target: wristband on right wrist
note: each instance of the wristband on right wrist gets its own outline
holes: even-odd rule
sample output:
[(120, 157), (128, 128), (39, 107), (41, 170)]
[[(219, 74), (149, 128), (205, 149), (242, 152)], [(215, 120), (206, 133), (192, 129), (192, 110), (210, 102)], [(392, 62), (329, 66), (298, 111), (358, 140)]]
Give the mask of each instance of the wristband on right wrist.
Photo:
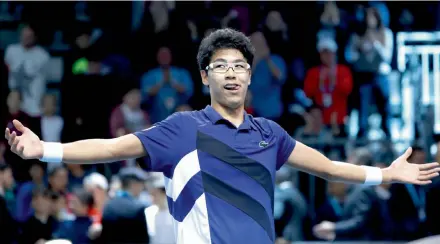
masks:
[(364, 169), (366, 173), (366, 178), (364, 184), (365, 185), (378, 185), (382, 184), (383, 178), (382, 171), (380, 168), (376, 167), (366, 166), (362, 166)]
[(48, 163), (61, 163), (63, 158), (63, 148), (61, 143), (47, 142), (43, 142), (43, 157), (39, 159), (41, 160), (40, 161)]

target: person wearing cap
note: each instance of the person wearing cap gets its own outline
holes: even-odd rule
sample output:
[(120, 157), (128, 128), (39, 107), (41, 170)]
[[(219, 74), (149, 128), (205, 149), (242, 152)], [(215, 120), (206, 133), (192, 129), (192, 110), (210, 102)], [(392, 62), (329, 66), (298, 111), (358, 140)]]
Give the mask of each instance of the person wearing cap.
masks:
[(152, 197), (152, 201), (153, 205), (150, 206), (145, 209), (145, 215), (149, 233), (151, 241), (151, 244), (175, 244), (175, 239), (173, 223), (173, 218), (169, 211), (167, 201), (167, 197), (165, 188), (165, 184), (163, 176), (153, 180), (150, 186), (150, 193)]
[(353, 84), (352, 75), (350, 70), (346, 65), (338, 64), (336, 54), (338, 47), (335, 41), (330, 38), (323, 38), (318, 41), (317, 48), (322, 63), (308, 70), (304, 83), (304, 92), (312, 101), (322, 109), (323, 121), (326, 126), (331, 128), (334, 134), (342, 135), (346, 135), (344, 122), (348, 114), (347, 111), (348, 97), (352, 90)]
[(108, 194), (109, 184), (107, 179), (103, 175), (99, 173), (93, 172), (84, 178), (83, 185), (85, 189), (93, 194), (94, 202), (93, 214), (94, 218), (94, 223), (100, 223), (101, 219), (102, 213), (104, 206), (108, 199)]
[(140, 203), (137, 199), (143, 190), (145, 185), (144, 183), (147, 179), (147, 175), (141, 169), (134, 167), (127, 167), (120, 170), (119, 177), (121, 181), (122, 189), (118, 192), (114, 198), (108, 201), (104, 208), (102, 219), (102, 231), (100, 236), (97, 240), (98, 243), (149, 243), (148, 229), (144, 212), (146, 206)]

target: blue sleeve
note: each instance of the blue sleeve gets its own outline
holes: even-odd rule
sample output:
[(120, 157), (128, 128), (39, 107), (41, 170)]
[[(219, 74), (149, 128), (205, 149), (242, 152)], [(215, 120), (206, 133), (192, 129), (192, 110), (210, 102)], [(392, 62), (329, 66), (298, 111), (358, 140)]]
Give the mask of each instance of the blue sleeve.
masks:
[(282, 57), (278, 56), (274, 56), (272, 60), (274, 60), (273, 61), (280, 71), (281, 73), (281, 79), (277, 80), (282, 84), (284, 84), (287, 78), (287, 67), (285, 62)]
[(271, 125), (273, 132), (275, 135), (277, 139), (278, 147), (277, 156), (276, 169), (279, 170), (284, 164), (288, 159), (294, 148), (296, 144), (296, 141), (279, 125), (275, 122), (271, 121)]
[(174, 113), (164, 120), (155, 124), (148, 129), (133, 133), (139, 138), (148, 154), (146, 158), (147, 171), (165, 172), (172, 167), (174, 161), (174, 157), (178, 151), (182, 146), (183, 130), (186, 126), (183, 124), (182, 113)]

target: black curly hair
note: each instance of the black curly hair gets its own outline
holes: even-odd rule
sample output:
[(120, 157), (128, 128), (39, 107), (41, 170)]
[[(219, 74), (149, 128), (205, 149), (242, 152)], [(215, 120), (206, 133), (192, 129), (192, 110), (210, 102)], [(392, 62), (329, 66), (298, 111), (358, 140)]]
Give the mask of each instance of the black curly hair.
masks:
[(252, 65), (255, 50), (250, 40), (246, 35), (241, 32), (228, 28), (222, 28), (224, 29), (219, 29), (213, 32), (202, 40), (198, 50), (197, 59), (199, 70), (204, 70), (208, 66), (210, 62), (212, 57), (217, 50), (222, 49), (236, 49), (240, 51), (243, 55), (247, 62)]

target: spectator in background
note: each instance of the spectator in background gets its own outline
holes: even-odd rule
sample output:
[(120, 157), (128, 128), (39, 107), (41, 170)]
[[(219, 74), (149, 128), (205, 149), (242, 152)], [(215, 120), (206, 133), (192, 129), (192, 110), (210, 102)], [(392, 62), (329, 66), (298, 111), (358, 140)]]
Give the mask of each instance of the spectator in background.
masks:
[(160, 178), (155, 180), (152, 184), (150, 191), (152, 198), (153, 205), (150, 206), (145, 209), (146, 222), (147, 222), (150, 239), (150, 244), (174, 244), (176, 240), (174, 233), (173, 218), (169, 212), (167, 201), (167, 196), (165, 190), (165, 184), (163, 176)]
[(318, 66), (312, 67), (307, 73), (304, 83), (304, 92), (313, 102), (322, 108), (323, 118), (323, 122), (325, 126), (332, 130), (334, 136), (346, 137), (347, 133), (345, 129), (345, 121), (348, 115), (347, 107), (348, 105), (348, 97), (352, 91), (353, 83), (352, 75), (349, 68), (344, 65), (338, 63), (336, 53), (338, 48), (336, 42), (332, 39), (326, 38), (320, 40), (317, 45), (317, 48), (320, 55), (321, 64)]
[(32, 192), (32, 201), (33, 215), (24, 223), (20, 237), (21, 237), (19, 243), (26, 244), (43, 244), (47, 241), (52, 239), (52, 234), (56, 226), (56, 220), (50, 215), (51, 211), (51, 196), (49, 191), (43, 187), (39, 186), (34, 188)]
[(193, 82), (189, 70), (171, 65), (172, 59), (172, 55), (171, 50), (167, 47), (161, 47), (157, 53), (157, 62), (159, 63), (159, 67), (150, 70), (143, 75), (141, 79), (141, 88), (142, 100), (151, 105), (150, 111), (151, 119), (153, 123), (164, 119), (174, 112), (178, 105), (187, 103), (189, 99), (193, 94)]
[(48, 186), (51, 191), (59, 194), (63, 195), (67, 194), (68, 190), (67, 191), (68, 181), (68, 171), (65, 166), (59, 165), (55, 165), (57, 166), (49, 167), (48, 172), (48, 181), (49, 185)]
[(289, 30), (287, 25), (279, 11), (271, 11), (266, 15), (263, 31), (264, 36), (267, 40), (268, 45), (270, 48), (271, 53), (279, 55), (285, 60), (290, 60), (291, 56), (287, 56), (293, 52), (285, 50), (291, 50), (289, 43)]
[(318, 224), (324, 221), (336, 222), (341, 220), (343, 213), (344, 202), (347, 196), (348, 190), (348, 185), (338, 182), (329, 182), (327, 185), (327, 197), (325, 201), (316, 211), (316, 216), (315, 223)]
[[(345, 241), (365, 240), (372, 241), (381, 241), (392, 240), (392, 235), (394, 231), (394, 227), (393, 222), (389, 214), (390, 208), (389, 201), (391, 194), (389, 190), (390, 185), (383, 184), (376, 186), (360, 186), (355, 188), (347, 197), (345, 201), (345, 205), (341, 210), (340, 220), (335, 222), (331, 221), (323, 221), (312, 229), (317, 237), (328, 241), (332, 240)], [(384, 160), (376, 161), (373, 166), (383, 168), (388, 166), (387, 163), (382, 163), (389, 158), (387, 156)]]
[(43, 187), (45, 186), (44, 177), (45, 170), (44, 167), (44, 163), (38, 162), (32, 162), (29, 172), (31, 177), (31, 181), (26, 182), (21, 185), (18, 189), (17, 194), (17, 213), (16, 217), (17, 221), (22, 222), (26, 221), (32, 214), (33, 212), (31, 204), (32, 202), (32, 193), (34, 189)]
[(60, 142), (61, 140), (62, 131), (64, 126), (64, 121), (62, 117), (56, 114), (57, 110), (57, 98), (55, 94), (46, 94), (42, 100), (42, 114), (40, 124), (41, 122), (41, 128), (42, 140), (50, 142)]
[(82, 188), (83, 184), (83, 181), (87, 174), (86, 169), (85, 171), (84, 165), (74, 164), (67, 164), (68, 174), (68, 191), (71, 192), (75, 189), (78, 188)]
[(6, 205), (11, 215), (15, 218), (16, 214), (16, 186), (11, 167), (9, 165), (3, 164), (4, 165), (0, 165), (0, 195), (2, 196), (6, 203)]
[(9, 70), (9, 78), (8, 83), (10, 89), (18, 89), (22, 95), (22, 101), (21, 108), (23, 111), (31, 116), (35, 117), (39, 116), (41, 112), (40, 103), (46, 89), (46, 67), (50, 58), (49, 54), (41, 47), (37, 45), (37, 39), (34, 26), (29, 25), (24, 25), (21, 30), (20, 43), (10, 45), (6, 48), (5, 55), (5, 62)]
[(109, 184), (106, 178), (101, 174), (94, 172), (84, 178), (83, 185), (86, 190), (92, 193), (94, 200), (94, 206), (91, 212), (94, 224), (101, 224), (103, 210), (106, 203), (108, 199)]
[(147, 179), (146, 174), (140, 169), (133, 167), (128, 167), (121, 169), (120, 174), (122, 185), (122, 190), (118, 192), (114, 198), (108, 201), (108, 202), (104, 209), (102, 220), (102, 232), (98, 242), (101, 243), (149, 243), (148, 229), (144, 212), (146, 206), (141, 205), (137, 199), (144, 188), (144, 183)]
[[(22, 118), (24, 122), (30, 128), (36, 129), (36, 134), (39, 135), (41, 134), (41, 129), (35, 124), (36, 120), (31, 117), (26, 113), (20, 109), (22, 100), (22, 94), (17, 90), (11, 90), (7, 98), (7, 106), (8, 108), (6, 116), (2, 118), (3, 125), (9, 128), (13, 128), (12, 121), (15, 119), (21, 121)], [(28, 172), (30, 164), (14, 154), (10, 150), (8, 146), (4, 153), (4, 160), (9, 163), (12, 168), (13, 173), (15, 178), (17, 182), (21, 182), (29, 180)], [(7, 146), (7, 141), (4, 139), (2, 139), (2, 143)]]
[(360, 127), (358, 137), (364, 137), (368, 126), (368, 120), (371, 104), (376, 104), (378, 111), (382, 118), (382, 128), (385, 134), (389, 137), (389, 130), (387, 126), (388, 119), (389, 105), (388, 101), (389, 97), (389, 86), (388, 75), (391, 70), (390, 64), (392, 59), (393, 51), (393, 41), (394, 39), (392, 31), (384, 25), (377, 9), (369, 7), (366, 11), (365, 22), (358, 33), (352, 34), (346, 49), (346, 58), (348, 62), (352, 64), (356, 81), (359, 85), (360, 97)]
[(75, 220), (68, 220), (60, 223), (58, 228), (54, 234), (54, 238), (70, 240), (73, 243), (79, 243), (83, 244), (92, 243), (88, 235), (89, 229), (92, 224), (92, 220), (89, 215), (89, 211), (93, 206), (93, 198), (92, 194), (88, 192), (83, 189), (76, 189), (72, 196), (71, 203), (73, 212), (75, 216)]
[[(0, 239), (3, 243), (8, 244), (12, 244), (16, 242), (16, 238), (18, 237), (18, 226), (13, 217), (9, 211), (5, 200), (2, 194), (0, 194)], [(1, 180), (1, 174), (0, 176), (0, 182)], [(0, 187), (1, 189), (1, 184)]]
[[(392, 196), (390, 200), (391, 207), (390, 214), (395, 223), (396, 229), (399, 231), (394, 238), (397, 240), (407, 241), (414, 240), (424, 237), (428, 234), (426, 226), (426, 195), (427, 191), (426, 187), (407, 184), (399, 184), (397, 185), (392, 185), (390, 190)], [(423, 148), (417, 145), (413, 145), (412, 148), (413, 151), (411, 155), (408, 159), (408, 162), (416, 164), (426, 164), (426, 153)]]
[(126, 93), (123, 98), (123, 103), (116, 107), (113, 111), (111, 115), (110, 121), (111, 135), (114, 137), (118, 137), (141, 130), (148, 128), (151, 124), (149, 116), (146, 112), (141, 109), (141, 93), (139, 89), (132, 89)]
[(253, 63), (251, 84), (249, 88), (251, 91), (254, 98), (252, 103), (256, 116), (264, 117), (278, 122), (284, 110), (284, 107), (281, 98), (281, 89), (287, 77), (287, 68), (285, 62), (282, 57), (276, 54), (272, 54), (264, 36), (262, 32), (256, 32), (251, 35), (250, 39), (255, 47), (255, 55)]
[(332, 138), (332, 133), (323, 125), (322, 111), (320, 107), (315, 105), (308, 108), (306, 113), (304, 115), (305, 122), (305, 126), (298, 128), (295, 134), (295, 138), (314, 147), (314, 148), (322, 152), (327, 144)]

